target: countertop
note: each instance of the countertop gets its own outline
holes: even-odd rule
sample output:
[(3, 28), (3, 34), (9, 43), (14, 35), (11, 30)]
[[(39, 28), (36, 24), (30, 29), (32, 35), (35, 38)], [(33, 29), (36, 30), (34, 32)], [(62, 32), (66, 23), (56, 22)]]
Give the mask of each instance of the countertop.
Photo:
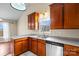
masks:
[(0, 38), (0, 45), (2, 43), (6, 43), (11, 41), (11, 38), (6, 39), (8, 38)]
[(24, 36), (20, 36), (12, 37), (13, 40), (20, 38), (27, 37), (31, 37), (40, 39), (44, 40), (48, 40), (49, 41), (61, 43), (66, 44), (77, 46), (79, 46), (79, 39), (77, 38), (73, 38), (61, 37), (51, 36), (47, 36), (47, 38), (44, 38), (40, 37), (33, 35), (35, 36), (31, 35), (22, 35)]
[[(8, 39), (6, 39), (0, 38), (0, 43), (6, 42), (10, 42), (10, 41), (18, 39), (18, 38), (31, 37), (39, 39), (46, 40), (50, 41), (55, 42), (66, 44), (77, 46), (79, 46), (79, 39), (78, 38), (74, 38), (62, 37), (50, 36), (42, 37), (35, 35), (24, 35), (20, 36), (15, 36)], [(46, 37), (47, 37), (47, 38), (46, 39)]]
[(52, 36), (54, 37), (50, 37), (45, 40), (56, 42), (57, 42), (61, 43), (66, 44), (77, 46), (79, 46), (79, 39), (77, 38), (72, 38), (62, 37), (58, 37)]

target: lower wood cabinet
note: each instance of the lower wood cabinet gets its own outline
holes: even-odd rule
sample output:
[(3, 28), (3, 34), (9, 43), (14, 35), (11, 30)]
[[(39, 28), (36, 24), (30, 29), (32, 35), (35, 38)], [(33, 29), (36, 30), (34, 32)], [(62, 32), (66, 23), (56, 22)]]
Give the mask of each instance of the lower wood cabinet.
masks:
[(28, 51), (28, 39), (24, 40), (22, 42), (23, 46), (22, 44), (23, 51), (21, 52), (25, 52)]
[(32, 41), (31, 45), (32, 43), (32, 52), (36, 54), (37, 56), (37, 39), (33, 38)]
[(29, 37), (29, 51), (30, 51), (39, 56), (46, 56), (46, 42), (45, 41), (41, 39), (33, 38)]
[(44, 40), (40, 40), (39, 38), (38, 43), (38, 50), (37, 48), (38, 52), (38, 55), (41, 56), (46, 56), (46, 44)]
[(14, 45), (14, 55), (16, 56), (21, 54), (22, 52), (22, 42), (16, 42)]
[(17, 56), (27, 51), (30, 51), (39, 56), (46, 56), (46, 45), (45, 41), (40, 39), (34, 38), (28, 37), (30, 38), (21, 38), (14, 40), (14, 55)]
[(66, 45), (65, 43), (64, 48), (64, 56), (79, 56), (79, 47), (70, 45)]
[(64, 56), (79, 56), (79, 52), (69, 51), (64, 51)]
[(32, 43), (31, 45), (32, 41), (32, 38), (28, 37), (28, 50), (31, 51), (32, 51)]
[(26, 38), (22, 38), (14, 40), (14, 55), (16, 56), (21, 54), (27, 51), (28, 51), (28, 39)]
[[(34, 38), (28, 37), (30, 38), (21, 38), (14, 40), (14, 55), (17, 56), (25, 52), (30, 51), (39, 56), (46, 56), (46, 44), (45, 40), (41, 39)], [(63, 49), (64, 53), (63, 52), (64, 56), (79, 56), (79, 47), (70, 45), (64, 44), (64, 51)]]

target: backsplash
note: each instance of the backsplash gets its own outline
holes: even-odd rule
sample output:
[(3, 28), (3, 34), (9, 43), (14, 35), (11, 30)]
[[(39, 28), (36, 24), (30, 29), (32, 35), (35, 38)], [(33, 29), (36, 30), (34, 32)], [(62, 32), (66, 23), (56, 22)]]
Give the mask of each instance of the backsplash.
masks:
[(79, 38), (79, 29), (56, 29), (58, 30), (53, 30), (42, 32), (39, 30), (40, 31), (34, 30), (29, 30), (29, 33), (27, 34), (32, 34), (43, 35), (44, 34), (45, 35), (52, 36), (65, 37), (78, 38)]

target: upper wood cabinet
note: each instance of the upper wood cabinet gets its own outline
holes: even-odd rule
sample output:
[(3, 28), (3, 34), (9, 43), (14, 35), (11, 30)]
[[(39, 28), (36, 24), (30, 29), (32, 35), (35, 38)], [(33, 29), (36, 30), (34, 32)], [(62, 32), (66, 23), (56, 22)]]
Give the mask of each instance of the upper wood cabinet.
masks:
[(63, 6), (62, 4), (51, 4), (50, 7), (50, 13), (51, 25), (50, 24), (51, 29), (59, 29), (63, 28), (63, 11), (62, 13), (63, 8), (62, 10)]
[(79, 29), (79, 4), (77, 3), (70, 3), (68, 4), (64, 4), (64, 28), (71, 29)]
[(28, 29), (31, 30), (35, 30), (39, 29), (39, 22), (38, 21), (39, 17), (39, 13), (35, 12), (28, 15)]
[(67, 29), (79, 29), (79, 4), (77, 3), (59, 3), (57, 4), (51, 4), (50, 7), (50, 14), (51, 24), (50, 28), (51, 26), (51, 30), (54, 29), (64, 29), (62, 28)]

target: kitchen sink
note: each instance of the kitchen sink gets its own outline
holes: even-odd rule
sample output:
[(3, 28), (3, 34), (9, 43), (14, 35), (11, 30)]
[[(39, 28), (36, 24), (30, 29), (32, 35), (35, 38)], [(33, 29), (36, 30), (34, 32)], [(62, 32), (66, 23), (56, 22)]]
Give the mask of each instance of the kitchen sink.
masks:
[(45, 39), (49, 36), (42, 35), (38, 35), (38, 38), (42, 38)]
[(37, 38), (39, 36), (31, 36), (29, 37)]

